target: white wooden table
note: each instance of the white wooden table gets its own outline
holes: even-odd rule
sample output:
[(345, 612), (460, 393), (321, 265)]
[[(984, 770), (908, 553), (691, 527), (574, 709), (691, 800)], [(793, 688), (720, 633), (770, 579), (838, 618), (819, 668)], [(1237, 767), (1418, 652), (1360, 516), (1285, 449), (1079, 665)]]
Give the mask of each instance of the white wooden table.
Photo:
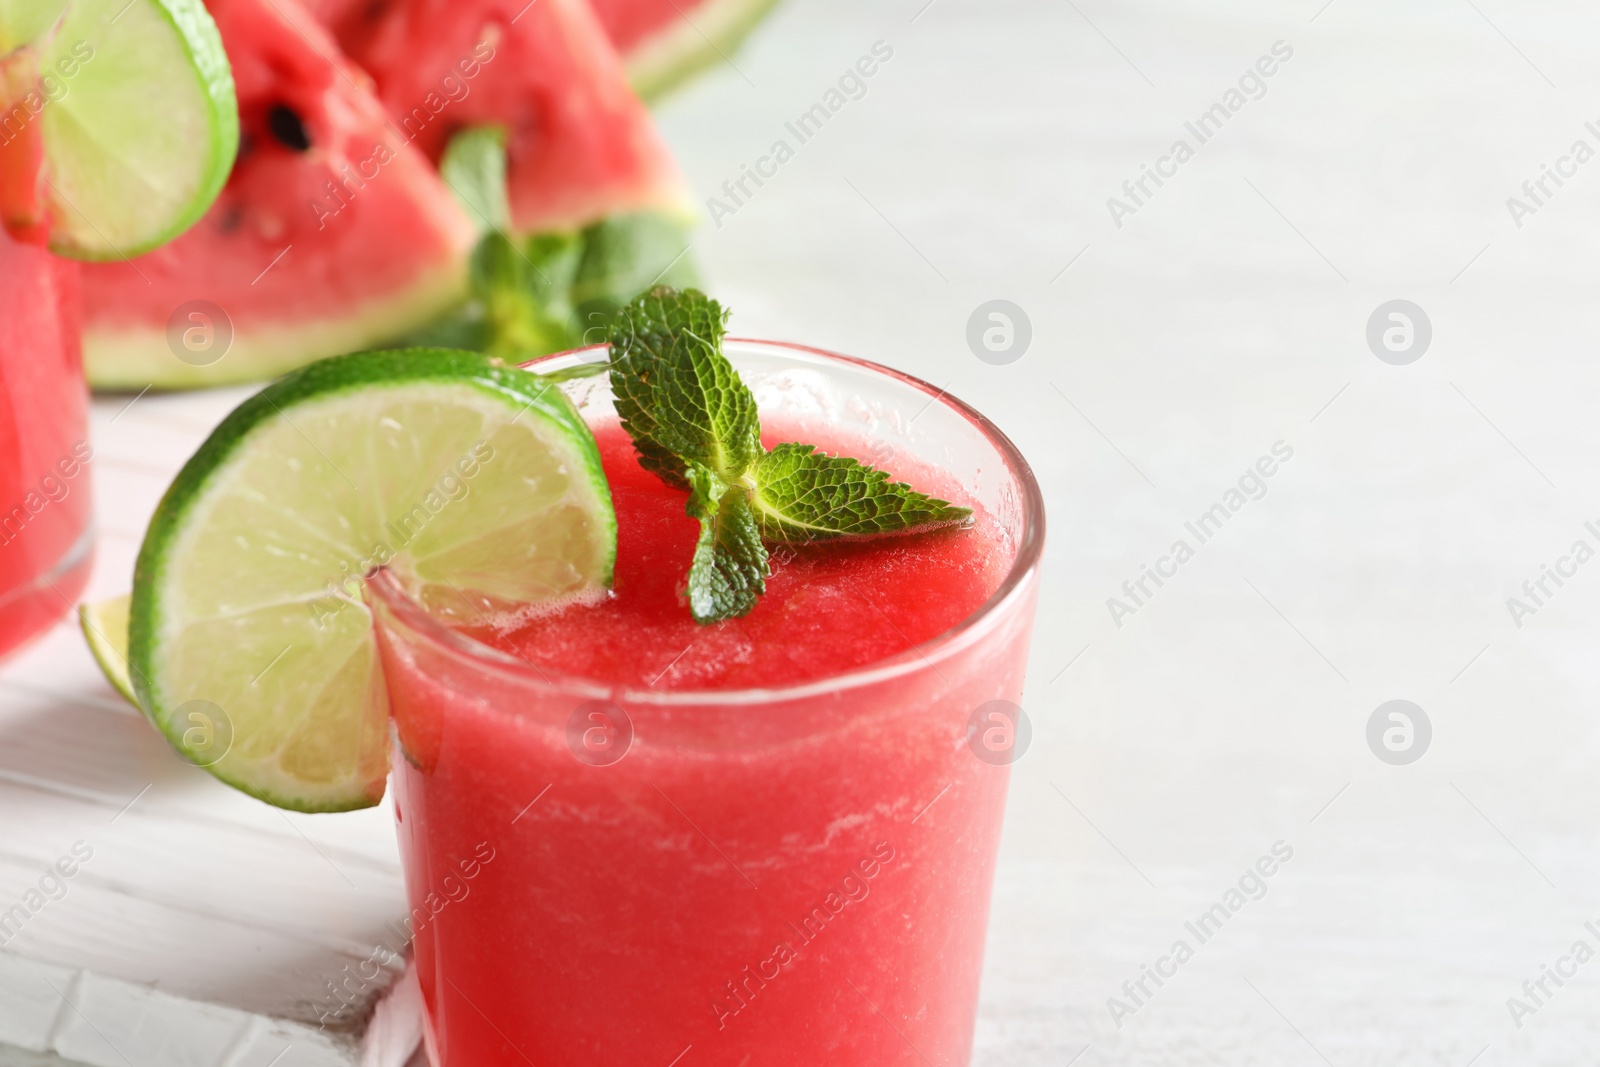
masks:
[[(21, 900), (57, 859), (89, 856), (64, 883), (65, 894), (39, 908), (0, 948), (0, 1043), (99, 1065), (264, 1065), (283, 1052), (279, 1066), (354, 1063), (371, 1004), (393, 976), (375, 981), (358, 1004), (343, 1010), (326, 983), (342, 981), (346, 965), (357, 969), (405, 906), (390, 815), (385, 807), (338, 818), (281, 812), (231, 790), (174, 756), (154, 730), (101, 680), (70, 619), (0, 670), (0, 913)], [(173, 473), (214, 423), (248, 391), (101, 399), (92, 414), (100, 543), (90, 599), (126, 590), (143, 526)], [(324, 1012), (340, 1010), (324, 1029)]]
[[(1600, 786), (1596, 778), (1600, 564), (1583, 566), (1517, 627), (1505, 604), (1600, 520), (1597, 334), (1600, 161), (1585, 163), (1517, 226), (1505, 201), (1582, 139), (1598, 151), (1600, 11), (1570, 2), (1022, 0), (790, 0), (749, 49), (659, 112), (694, 186), (709, 197), (787, 139), (794, 155), (699, 235), (694, 250), (742, 334), (799, 339), (909, 368), (991, 413), (1036, 462), (1053, 521), (1027, 706), (1034, 744), (1017, 766), (996, 894), (975, 1063), (1014, 1065), (1571, 1065), (1600, 1056), (1600, 962), (1590, 962), (1516, 1020), (1507, 1003), (1581, 939), (1600, 951)], [(69, 892), (0, 950), (0, 997), (12, 995), (17, 959), (42, 960), (89, 1017), (158, 1044), (164, 1004), (183, 1018), (206, 1013), (212, 1059), (172, 1059), (142, 1044), (131, 1063), (267, 1063), (287, 1042), (309, 1063), (351, 1062), (353, 1037), (310, 1037), (322, 982), (365, 953), (402, 901), (388, 811), (301, 818), (258, 805), (185, 766), (100, 683), (73, 633), (63, 628), (0, 675), (0, 900), (10, 900), (77, 839), (96, 849)], [(101, 400), (95, 426), (102, 538), (94, 595), (123, 591), (143, 521), (174, 468), (239, 395)], [(1280, 440), (1294, 456), (1119, 627), (1107, 606)], [(0, 1013), (0, 1042), (58, 1049), (92, 1063), (119, 1063), (58, 999)], [(1004, 367), (977, 360), (964, 337), (973, 309), (995, 297), (1016, 302), (1032, 321), (1032, 347)], [(1375, 708), (1398, 697), (1424, 708), (1434, 731), (1426, 756), (1405, 767), (1381, 762), (1365, 738)], [(1431, 347), (1409, 366), (1381, 362), (1366, 343), (1368, 317), (1392, 299), (1415, 301), (1432, 323)], [(1280, 40), (1294, 52), (1181, 166), (1160, 160)], [(1280, 840), (1294, 853), (1205, 944), (1187, 929)], [(893, 53), (803, 144), (787, 128), (881, 40)], [(1106, 201), (1159, 162), (1170, 174), (1115, 224)], [(1158, 963), (1175, 974), (1134, 997), (1122, 989)], [(1194, 958), (1160, 963), (1183, 938)]]

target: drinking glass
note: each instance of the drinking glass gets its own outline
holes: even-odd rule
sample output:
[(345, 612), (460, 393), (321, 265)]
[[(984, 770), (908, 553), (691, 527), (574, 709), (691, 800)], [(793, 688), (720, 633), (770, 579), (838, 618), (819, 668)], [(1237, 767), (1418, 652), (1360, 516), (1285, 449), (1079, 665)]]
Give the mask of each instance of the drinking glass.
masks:
[[(556, 675), (477, 642), (429, 615), (386, 570), (368, 580), (395, 730), (392, 780), (431, 1061), (436, 1066), (655, 1067), (958, 1067), (970, 1058), (990, 892), (1011, 760), (1023, 749), (1021, 698), (1045, 524), (1040, 491), (1018, 450), (982, 415), (930, 385), (879, 365), (794, 345), (729, 338), (724, 348), (768, 415), (832, 441), (857, 437), (891, 470), (896, 454), (951, 474), (997, 526), (1010, 568), (991, 598), (957, 626), (895, 657), (770, 690), (661, 691)], [(570, 378), (561, 384), (591, 423), (615, 416), (605, 375)], [(571, 373), (606, 356), (600, 347), (538, 361), (534, 371)]]
[(24, 643), (69, 610), (87, 580), (92, 555), (91, 508), (88, 463), (92, 455), (86, 429), (87, 399), (78, 340), (78, 264), (53, 257), (42, 245), (15, 239), (0, 225), (0, 657)]

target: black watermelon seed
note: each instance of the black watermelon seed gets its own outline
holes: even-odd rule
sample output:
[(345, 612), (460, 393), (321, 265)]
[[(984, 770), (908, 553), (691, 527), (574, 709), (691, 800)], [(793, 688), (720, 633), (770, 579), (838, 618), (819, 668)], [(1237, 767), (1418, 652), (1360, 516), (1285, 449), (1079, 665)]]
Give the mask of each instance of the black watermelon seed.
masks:
[(267, 125), (270, 132), (281, 144), (295, 151), (302, 152), (311, 148), (311, 142), (301, 118), (294, 110), (281, 103), (273, 106), (267, 113)]

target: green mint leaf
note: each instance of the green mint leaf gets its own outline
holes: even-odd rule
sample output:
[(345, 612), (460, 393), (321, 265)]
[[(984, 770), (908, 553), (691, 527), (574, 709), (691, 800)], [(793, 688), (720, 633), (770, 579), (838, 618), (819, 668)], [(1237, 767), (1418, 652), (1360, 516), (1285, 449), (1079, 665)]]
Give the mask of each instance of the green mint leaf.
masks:
[(404, 343), (468, 348), (519, 361), (579, 346), (582, 335), (571, 297), (584, 255), (584, 239), (576, 233), (548, 233), (524, 238), (509, 233), (510, 215), (506, 182), (505, 131), (496, 125), (465, 128), (450, 140), (439, 171), (459, 203), (478, 225), (480, 237), (469, 260), (469, 299), (433, 323), (402, 338)]
[(658, 211), (612, 215), (583, 229), (584, 254), (571, 291), (571, 301), (580, 320), (587, 343), (605, 339), (609, 325), (616, 313), (639, 293), (658, 284), (680, 289), (699, 285), (698, 272), (688, 251), (690, 243), (688, 228), (680, 218)]
[(528, 235), (513, 233), (507, 189), (506, 130), (499, 125), (469, 126), (451, 137), (440, 164), (440, 173), (456, 200), (477, 226), (480, 242), (473, 253), (470, 298), (432, 323), (397, 340), (403, 343), (464, 348), (525, 359), (606, 340), (613, 316), (641, 290), (656, 283), (683, 287), (697, 282), (684, 219), (666, 212), (648, 211), (609, 216), (578, 231)]
[(770, 541), (796, 543), (828, 539), (917, 532), (966, 522), (972, 510), (920, 493), (903, 483), (892, 482), (884, 472), (847, 457), (826, 455), (810, 445), (785, 443), (762, 455), (751, 470), (755, 484), (752, 505), (763, 537)]
[(506, 183), (506, 131), (500, 126), (477, 126), (462, 130), (451, 139), (440, 162), (440, 174), (468, 215), (478, 224), (480, 233), (510, 230), (510, 215)]
[(694, 289), (679, 291), (664, 286), (650, 290), (619, 311), (610, 326), (611, 378), (618, 414), (632, 438), (644, 466), (675, 486), (686, 486), (689, 464), (704, 466), (728, 484), (736, 483), (761, 453), (756, 400), (720, 349), (727, 315), (718, 303)]
[(747, 490), (742, 485), (729, 485), (714, 471), (700, 463), (689, 462), (686, 473), (691, 492), (688, 512), (700, 521), (701, 529), (688, 577), (688, 596), (692, 617), (702, 625), (744, 615), (753, 609), (765, 589), (765, 578), (769, 575), (768, 556)]
[(482, 322), (482, 335), (477, 349), (512, 359), (526, 359), (576, 346), (578, 340), (572, 328), (572, 313), (566, 297), (582, 251), (575, 234), (540, 235), (519, 243), (497, 230), (482, 236), (472, 255), (470, 269), (473, 311)]

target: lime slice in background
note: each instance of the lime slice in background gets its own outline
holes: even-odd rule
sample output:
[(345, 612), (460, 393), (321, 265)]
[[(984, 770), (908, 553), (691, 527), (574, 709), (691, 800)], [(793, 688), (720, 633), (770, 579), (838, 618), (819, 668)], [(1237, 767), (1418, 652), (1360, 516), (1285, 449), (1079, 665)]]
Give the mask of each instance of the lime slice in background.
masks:
[(297, 371), (248, 400), (226, 418), (183, 468), (155, 511), (136, 565), (128, 631), (128, 661), (138, 702), (178, 751), (235, 787), (278, 806), (308, 812), (369, 807), (382, 797), (387, 766), (387, 700), (360, 577), (386, 564), (426, 608), (437, 616), (474, 621), (530, 602), (598, 595), (611, 584), (616, 534), (609, 492), (591, 432), (556, 385), (478, 354), (438, 349), (410, 349), (335, 357)]
[(81, 259), (117, 259), (138, 255), (176, 236), (201, 216), (225, 184), (238, 148), (239, 127), (233, 80), (218, 30), (199, 0), (0, 0), (0, 142), (42, 138), (43, 171), (38, 191), (47, 215), (52, 250)]
[(105, 601), (81, 604), (78, 611), (80, 627), (92, 654), (109, 684), (137, 708), (138, 700), (130, 679), (127, 661), (127, 636), (130, 595), (123, 595)]

